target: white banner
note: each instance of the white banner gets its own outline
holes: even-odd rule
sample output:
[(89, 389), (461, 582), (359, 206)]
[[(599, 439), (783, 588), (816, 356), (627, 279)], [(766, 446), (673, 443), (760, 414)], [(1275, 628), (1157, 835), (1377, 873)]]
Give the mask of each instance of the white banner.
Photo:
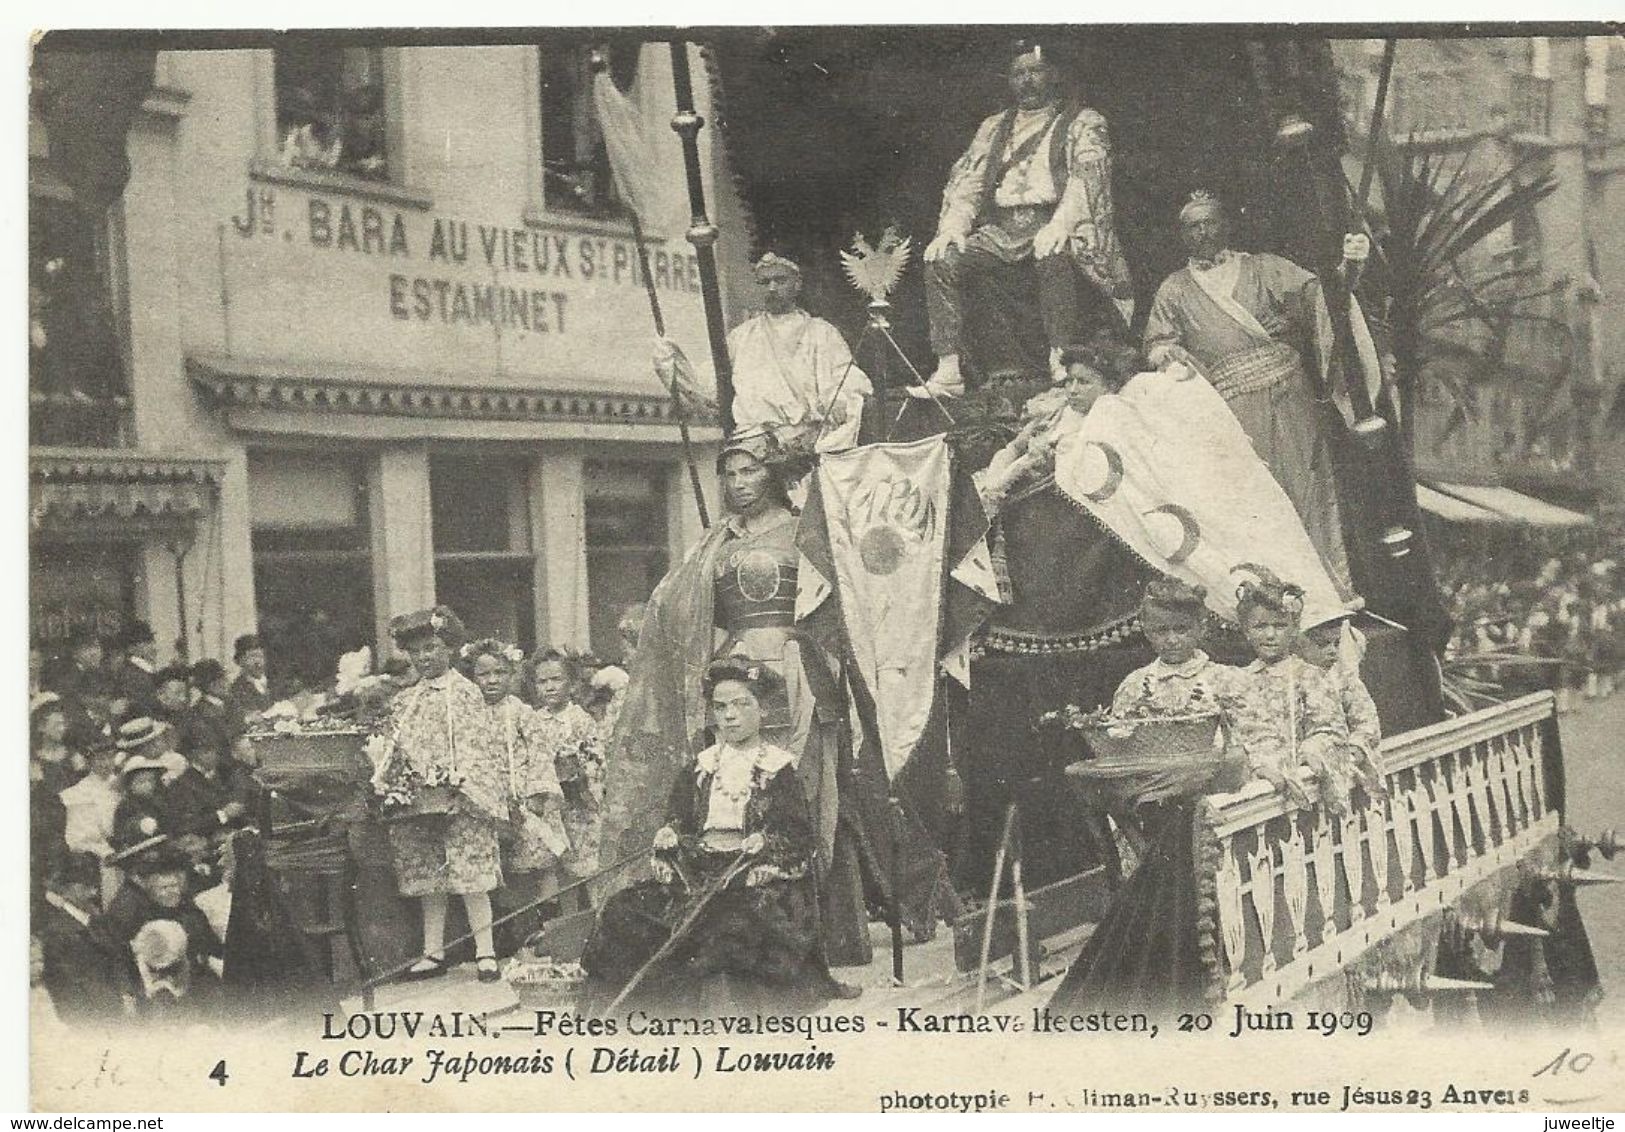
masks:
[(945, 440), (940, 436), (905, 444), (877, 444), (823, 457), (818, 471), (838, 592), (854, 664), (874, 701), (887, 775), (895, 776), (911, 757), (931, 711), (936, 673), (936, 654), (949, 500), (949, 458)]
[(1347, 608), (1289, 499), (1276, 482), (1221, 396), (1205, 381), (1179, 366), (1169, 371), (1138, 374), (1118, 394), (1099, 397), (1085, 417), (1066, 409), (1058, 426), (1055, 472), (1057, 487), (1092, 514), (1154, 568), (1207, 588), (1209, 607), (1227, 619), (1235, 618), (1238, 566), (1258, 564), (1305, 589), (1305, 625)]

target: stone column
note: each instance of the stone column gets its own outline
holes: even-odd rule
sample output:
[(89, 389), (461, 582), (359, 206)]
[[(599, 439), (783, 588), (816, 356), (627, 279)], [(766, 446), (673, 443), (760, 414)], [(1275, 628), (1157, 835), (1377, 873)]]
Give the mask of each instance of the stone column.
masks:
[(390, 446), (379, 453), (369, 476), (368, 491), (371, 534), (375, 616), (379, 646), (387, 652), (390, 646), (389, 618), (435, 604), (434, 556), (430, 499), (429, 456), (425, 444)]
[(584, 506), (584, 459), (578, 452), (544, 449), (531, 466), (530, 498), (536, 567), (535, 584), (537, 637), (539, 646), (566, 646), (585, 649), (589, 643), (589, 616)]

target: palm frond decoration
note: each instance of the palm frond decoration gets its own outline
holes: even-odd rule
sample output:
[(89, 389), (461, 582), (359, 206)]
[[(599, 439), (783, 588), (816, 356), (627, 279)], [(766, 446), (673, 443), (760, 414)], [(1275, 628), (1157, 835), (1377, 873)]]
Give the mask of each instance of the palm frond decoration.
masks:
[[(1483, 245), (1554, 192), (1558, 183), (1546, 160), (1538, 155), (1483, 170), (1470, 153), (1450, 154), (1382, 143), (1375, 149), (1382, 206), (1368, 217), (1376, 252), (1361, 287), (1367, 312), (1383, 312), (1394, 360), (1406, 446), (1413, 442), (1412, 421), (1420, 382), (1435, 343), (1444, 335), (1478, 327), (1504, 346), (1509, 327), (1521, 320), (1555, 323), (1531, 309), (1531, 302), (1551, 292), (1537, 264), (1489, 256)], [(1473, 411), (1465, 389), (1448, 380), (1441, 382), (1447, 393), (1470, 415)]]

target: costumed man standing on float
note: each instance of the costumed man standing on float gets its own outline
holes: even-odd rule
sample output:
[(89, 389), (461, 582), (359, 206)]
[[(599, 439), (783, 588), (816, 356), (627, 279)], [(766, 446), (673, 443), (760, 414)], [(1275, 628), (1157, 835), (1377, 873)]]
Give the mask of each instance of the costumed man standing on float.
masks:
[[(1344, 540), (1330, 442), (1321, 423), (1316, 398), (1330, 398), (1351, 428), (1355, 418), (1338, 371), (1331, 320), (1318, 277), (1277, 254), (1237, 252), (1230, 247), (1230, 219), (1220, 199), (1198, 190), (1180, 212), (1180, 229), (1190, 262), (1161, 283), (1149, 315), (1143, 344), (1152, 363), (1162, 369), (1186, 364), (1206, 378), (1222, 396), (1252, 442), (1255, 451), (1292, 502), (1326, 568), (1344, 599), (1354, 595)], [(1373, 401), (1380, 391), (1381, 373), (1374, 344), (1357, 303), (1351, 296), (1351, 327)]]
[(939, 363), (928, 385), (939, 398), (964, 392), (961, 355), (965, 311), (974, 309), (985, 323), (978, 360), (985, 380), (1008, 370), (1029, 376), (1019, 326), (1030, 305), (1031, 276), (1035, 275), (1050, 372), (1060, 372), (1060, 350), (1105, 327), (1123, 331), (1132, 312), (1132, 282), (1115, 228), (1111, 186), (1111, 150), (1105, 118), (1095, 110), (1067, 104), (1060, 99), (1057, 73), (1045, 47), (1019, 44), (1008, 75), (1016, 106), (987, 118), (949, 174), (935, 237), (924, 251), (931, 343)]
[(856, 446), (865, 399), (873, 393), (870, 380), (854, 362), (850, 348), (838, 329), (826, 320), (811, 315), (799, 305), (802, 282), (801, 268), (793, 261), (769, 251), (754, 264), (755, 279), (763, 291), (763, 309), (728, 333), (727, 344), (732, 365), (735, 395), (732, 408), (737, 430), (742, 434), (762, 430), (775, 431), (780, 442), (819, 452), (841, 451)]
[(635, 661), (606, 762), (604, 846), (606, 859), (644, 851), (664, 819), (662, 808), (675, 778), (708, 743), (704, 675), (715, 660), (733, 658), (762, 663), (784, 677), (783, 701), (764, 705), (763, 738), (792, 755), (816, 829), (827, 958), (834, 965), (864, 964), (871, 958), (866, 915), (855, 865), (834, 872), (839, 804), (836, 770), (842, 753), (851, 750), (846, 707), (835, 673), (837, 660), (795, 628), (798, 583), (797, 516), (788, 505), (783, 474), (769, 463), (779, 451), (766, 433), (738, 434), (725, 444), (718, 461), (726, 514), (659, 584), (647, 603)]

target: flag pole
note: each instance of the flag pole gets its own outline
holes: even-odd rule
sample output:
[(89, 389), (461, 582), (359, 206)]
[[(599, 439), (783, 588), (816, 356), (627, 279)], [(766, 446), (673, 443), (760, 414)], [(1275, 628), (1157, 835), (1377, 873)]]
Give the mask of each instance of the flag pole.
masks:
[[(663, 339), (666, 335), (663, 311), (652, 273), (645, 237), (637, 206), (628, 198), (623, 202), (625, 212), (630, 221), (639, 270), (642, 277), (656, 335)], [(709, 529), (710, 519), (694, 454), (687, 416), (687, 407), (679, 393), (678, 384), (674, 378), (671, 388), (673, 415), (678, 427), (681, 448), (702, 529)], [(590, 57), (590, 65), (595, 76), (608, 72), (609, 62), (603, 52), (594, 49)], [(585, 195), (579, 183), (569, 177), (570, 188), (579, 196)]]
[[(678, 428), (682, 454), (686, 466), (702, 529), (710, 529), (710, 519), (693, 450), (687, 417), (688, 410), (678, 391), (678, 383), (674, 380), (671, 389), (673, 412)], [(629, 210), (636, 252), (657, 336), (664, 338), (666, 334), (662, 310), (651, 271), (650, 262), (640, 220), (635, 209)]]
[(670, 42), (676, 111), (671, 124), (682, 140), (692, 223), (685, 236), (696, 251), (709, 341), (716, 381), (719, 417), (725, 434), (732, 433), (735, 424), (732, 410), (734, 395), (731, 365), (727, 350), (715, 253), (719, 231), (707, 214), (697, 137), (705, 119), (695, 112), (692, 79), (686, 41), (679, 39)]
[[(709, 529), (710, 519), (694, 455), (687, 417), (687, 407), (683, 402), (674, 379), (671, 388), (673, 418), (677, 423), (681, 447), (702, 528)], [(657, 337), (666, 337), (663, 313), (651, 272), (649, 258), (641, 223), (636, 208), (629, 205), (624, 210), (630, 222), (640, 271), (642, 276)], [(586, 194), (581, 184), (572, 177), (544, 169), (544, 175), (556, 178), (579, 198), (585, 199)]]

